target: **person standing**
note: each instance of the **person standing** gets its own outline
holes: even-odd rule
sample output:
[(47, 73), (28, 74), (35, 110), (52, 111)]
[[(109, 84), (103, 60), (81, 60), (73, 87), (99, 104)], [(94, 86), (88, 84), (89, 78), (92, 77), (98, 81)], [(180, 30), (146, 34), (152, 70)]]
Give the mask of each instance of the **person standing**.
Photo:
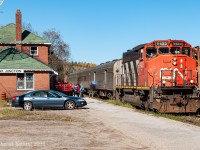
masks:
[(96, 81), (92, 81), (91, 85), (92, 93), (92, 97), (94, 97), (95, 89), (96, 85)]
[(77, 86), (78, 85), (74, 84), (74, 89), (73, 87), (74, 91), (73, 96), (76, 96), (77, 92)]
[(81, 83), (80, 92), (80, 97), (83, 97), (84, 89), (84, 87)]
[(79, 97), (80, 91), (80, 86), (81, 85), (77, 84), (76, 93), (77, 93), (77, 97)]

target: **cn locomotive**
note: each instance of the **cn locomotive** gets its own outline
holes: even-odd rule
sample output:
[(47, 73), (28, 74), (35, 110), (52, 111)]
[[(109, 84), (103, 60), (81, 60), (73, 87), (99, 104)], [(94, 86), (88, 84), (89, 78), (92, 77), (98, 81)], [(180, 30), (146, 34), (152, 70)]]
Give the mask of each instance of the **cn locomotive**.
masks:
[(129, 101), (142, 108), (155, 110), (160, 112), (171, 113), (179, 113), (200, 112), (200, 105), (198, 85), (197, 74), (197, 64), (196, 60), (193, 56), (192, 46), (188, 43), (182, 40), (156, 40), (149, 43), (139, 45), (123, 53), (122, 59), (115, 60), (98, 65), (98, 66), (75, 72), (68, 75), (69, 82), (74, 84), (78, 83), (83, 85), (87, 91), (91, 91), (91, 82), (95, 80), (96, 85), (94, 90), (98, 96), (106, 96), (109, 98), (124, 101)]

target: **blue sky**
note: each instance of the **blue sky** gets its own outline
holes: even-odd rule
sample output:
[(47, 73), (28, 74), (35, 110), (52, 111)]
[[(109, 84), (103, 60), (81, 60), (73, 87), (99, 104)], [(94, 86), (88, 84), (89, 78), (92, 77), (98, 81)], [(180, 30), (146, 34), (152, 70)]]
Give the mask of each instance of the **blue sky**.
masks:
[(17, 9), (20, 9), (22, 13), (22, 22), (26, 24), (30, 23), (35, 31), (41, 33), (49, 29), (56, 29), (61, 35), (63, 40), (70, 45), (71, 59), (72, 61), (90, 62), (98, 64), (120, 58), (122, 57), (122, 53), (138, 45), (160, 39), (178, 39), (185, 40), (193, 46), (200, 45), (200, 1), (198, 0), (120, 0), (4, 0), (3, 4), (0, 7), (0, 25), (5, 25), (11, 23), (15, 23), (15, 13)]

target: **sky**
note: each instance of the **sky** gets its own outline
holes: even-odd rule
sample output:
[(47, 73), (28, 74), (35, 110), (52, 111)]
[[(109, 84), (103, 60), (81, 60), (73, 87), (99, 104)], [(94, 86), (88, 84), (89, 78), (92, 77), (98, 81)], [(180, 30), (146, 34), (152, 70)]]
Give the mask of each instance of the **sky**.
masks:
[(15, 23), (15, 14), (17, 9), (20, 9), (22, 13), (22, 22), (25, 24), (31, 24), (32, 28), (40, 34), (47, 30), (54, 29), (61, 34), (61, 38), (70, 46), (70, 61), (87, 62), (98, 64), (113, 60), (122, 58), (122, 53), (138, 45), (150, 42), (154, 40), (162, 40), (171, 39), (184, 40), (194, 46), (200, 45), (200, 0), (119, 0), (4, 0), (2, 4), (0, 0), (0, 25), (6, 25), (10, 23)]

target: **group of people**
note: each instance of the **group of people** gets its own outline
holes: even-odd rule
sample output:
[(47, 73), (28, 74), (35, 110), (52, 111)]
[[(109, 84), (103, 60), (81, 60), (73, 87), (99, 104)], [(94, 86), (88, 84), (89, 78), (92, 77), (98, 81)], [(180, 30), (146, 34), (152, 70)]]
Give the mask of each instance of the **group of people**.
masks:
[(75, 84), (74, 87), (73, 96), (82, 97), (83, 97), (84, 90), (84, 86), (79, 84)]

